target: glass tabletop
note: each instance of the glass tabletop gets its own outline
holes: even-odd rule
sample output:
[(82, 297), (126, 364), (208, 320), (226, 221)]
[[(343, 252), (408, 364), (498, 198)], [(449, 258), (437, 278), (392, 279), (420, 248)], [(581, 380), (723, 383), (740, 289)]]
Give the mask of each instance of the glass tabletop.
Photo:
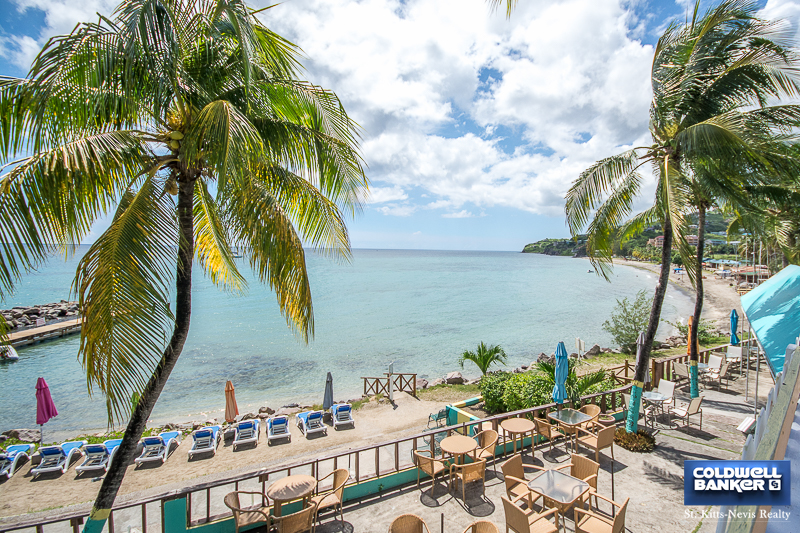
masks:
[(568, 425), (578, 425), (592, 420), (592, 417), (586, 414), (576, 410), (568, 408), (566, 408), (559, 411), (548, 413), (548, 417), (561, 423)]
[(590, 488), (588, 483), (557, 470), (546, 470), (533, 479), (528, 483), (528, 487), (532, 490), (562, 504), (569, 504), (573, 502)]
[(661, 402), (666, 401), (667, 397), (660, 393), (655, 391), (648, 392), (643, 392), (642, 395), (643, 398), (649, 401)]
[(697, 368), (698, 366), (698, 370), (707, 370), (709, 367), (707, 363), (701, 363), (703, 362), (699, 363), (698, 362)]

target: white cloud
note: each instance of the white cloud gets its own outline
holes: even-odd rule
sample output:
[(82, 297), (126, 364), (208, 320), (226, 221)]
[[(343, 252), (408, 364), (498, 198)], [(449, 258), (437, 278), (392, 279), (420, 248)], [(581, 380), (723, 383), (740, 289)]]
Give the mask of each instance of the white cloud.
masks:
[(371, 204), (402, 200), (406, 200), (408, 196), (403, 190), (403, 189), (397, 186), (391, 187), (380, 187), (372, 186), (370, 189), (370, 193), (367, 202)]
[(453, 213), (447, 213), (440, 215), (444, 218), (471, 218), (475, 216), (470, 212), (466, 210), (461, 210), (461, 211)]
[(409, 217), (417, 210), (416, 206), (406, 204), (404, 205), (391, 204), (389, 205), (380, 207), (375, 209), (384, 215), (388, 216)]

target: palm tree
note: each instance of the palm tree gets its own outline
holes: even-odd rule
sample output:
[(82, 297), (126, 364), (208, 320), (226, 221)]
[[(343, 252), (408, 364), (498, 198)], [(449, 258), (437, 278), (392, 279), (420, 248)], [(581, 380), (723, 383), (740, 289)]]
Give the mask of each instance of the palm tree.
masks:
[[(565, 388), (570, 401), (576, 402), (583, 396), (589, 393), (593, 387), (603, 382), (606, 378), (606, 374), (603, 369), (583, 375), (579, 378), (576, 372), (576, 365), (574, 359), (568, 359), (568, 375), (565, 384)], [(535, 367), (546, 379), (548, 390), (552, 390), (555, 384), (555, 370), (556, 366), (554, 363), (538, 362)]]
[(507, 357), (500, 345), (491, 345), (487, 347), (482, 341), (475, 352), (469, 351), (463, 352), (459, 359), (460, 367), (463, 369), (465, 361), (472, 361), (481, 370), (482, 375), (486, 375), (490, 366), (494, 364), (507, 364)]
[(306, 341), (313, 333), (312, 301), (303, 244), (320, 249), (330, 257), (349, 258), (349, 239), (344, 217), (358, 210), (369, 185), (358, 153), (357, 130), (334, 93), (297, 79), (299, 50), (294, 45), (269, 30), (241, 0), (183, 2), (176, 0), (125, 0), (110, 18), (77, 26), (70, 34), (51, 39), (36, 58), (26, 79), (0, 79), (0, 143), (6, 163), (17, 153), (29, 153), (0, 181), (0, 287), (10, 291), (18, 273), (43, 261), (54, 243), (63, 250), (84, 237), (95, 220), (117, 205), (111, 224), (80, 261), (75, 284), (85, 321), (79, 352), (90, 390), (95, 386), (105, 395), (110, 423), (127, 421), (124, 438), (104, 479), (85, 530), (99, 532), (105, 522), (149, 416), (176, 363), (188, 335), (191, 313), (192, 268), (195, 261), (218, 287), (238, 294), (246, 289), (246, 282), (233, 258), (232, 248), (244, 249), (251, 269), (273, 290), (288, 324)]
[[(800, 107), (789, 105), (768, 105), (767, 100), (798, 95), (797, 61), (790, 42), (776, 24), (755, 18), (757, 4), (738, 0), (727, 0), (698, 18), (699, 1), (691, 18), (685, 25), (672, 24), (660, 38), (655, 51), (651, 74), (653, 95), (650, 111), (651, 145), (632, 149), (598, 162), (582, 173), (569, 190), (565, 209), (571, 233), (577, 236), (588, 222), (587, 251), (599, 274), (608, 277), (614, 239), (619, 237), (623, 240), (652, 224), (661, 224), (664, 234), (660, 272), (645, 337), (644, 353), (635, 370), (627, 430), (635, 432), (641, 392), (668, 282), (673, 236), (692, 281), (699, 277), (687, 241), (686, 215), (692, 210), (692, 184), (702, 165), (724, 172), (747, 168), (749, 177), (765, 176), (777, 168), (796, 168), (794, 161), (786, 157), (782, 140), (791, 140), (789, 129), (800, 120)], [(656, 195), (653, 206), (630, 219), (634, 198), (639, 195), (642, 181), (638, 169), (649, 162), (657, 178)], [(696, 358), (691, 371), (696, 375)]]

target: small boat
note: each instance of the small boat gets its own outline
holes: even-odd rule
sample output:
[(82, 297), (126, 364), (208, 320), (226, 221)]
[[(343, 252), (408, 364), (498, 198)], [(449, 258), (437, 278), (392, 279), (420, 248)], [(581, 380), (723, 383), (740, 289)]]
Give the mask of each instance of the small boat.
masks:
[(19, 356), (13, 346), (9, 345), (0, 345), (0, 361), (15, 361), (19, 359)]
[(593, 273), (595, 272), (591, 269), (587, 270), (587, 273)]

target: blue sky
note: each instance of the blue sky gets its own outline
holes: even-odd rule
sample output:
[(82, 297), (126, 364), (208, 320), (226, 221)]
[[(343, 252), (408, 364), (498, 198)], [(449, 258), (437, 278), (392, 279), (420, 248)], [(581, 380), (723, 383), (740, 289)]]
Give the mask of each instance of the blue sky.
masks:
[[(349, 223), (354, 248), (520, 250), (526, 243), (549, 237), (568, 237), (563, 214), (563, 198), (571, 182), (592, 162), (630, 147), (646, 143), (650, 90), (648, 78), (654, 43), (671, 19), (684, 20), (690, 3), (684, 0), (521, 0), (510, 21), (501, 13), (491, 13), (484, 0), (288, 0), (261, 15), (267, 25), (305, 50), (306, 79), (335, 91), (362, 128), (362, 149), (373, 191), (361, 214)], [(111, 15), (116, 0), (1, 0), (0, 11), (0, 74), (23, 77), (33, 57), (50, 36), (69, 32), (77, 22), (96, 19), (95, 12)], [(788, 19), (796, 33), (800, 16), (800, 1), (771, 0), (761, 2), (763, 17)], [(105, 228), (102, 220), (89, 237), (89, 241)], [(644, 198), (651, 196), (652, 182), (645, 187)], [(252, 1), (255, 8), (275, 2)]]

